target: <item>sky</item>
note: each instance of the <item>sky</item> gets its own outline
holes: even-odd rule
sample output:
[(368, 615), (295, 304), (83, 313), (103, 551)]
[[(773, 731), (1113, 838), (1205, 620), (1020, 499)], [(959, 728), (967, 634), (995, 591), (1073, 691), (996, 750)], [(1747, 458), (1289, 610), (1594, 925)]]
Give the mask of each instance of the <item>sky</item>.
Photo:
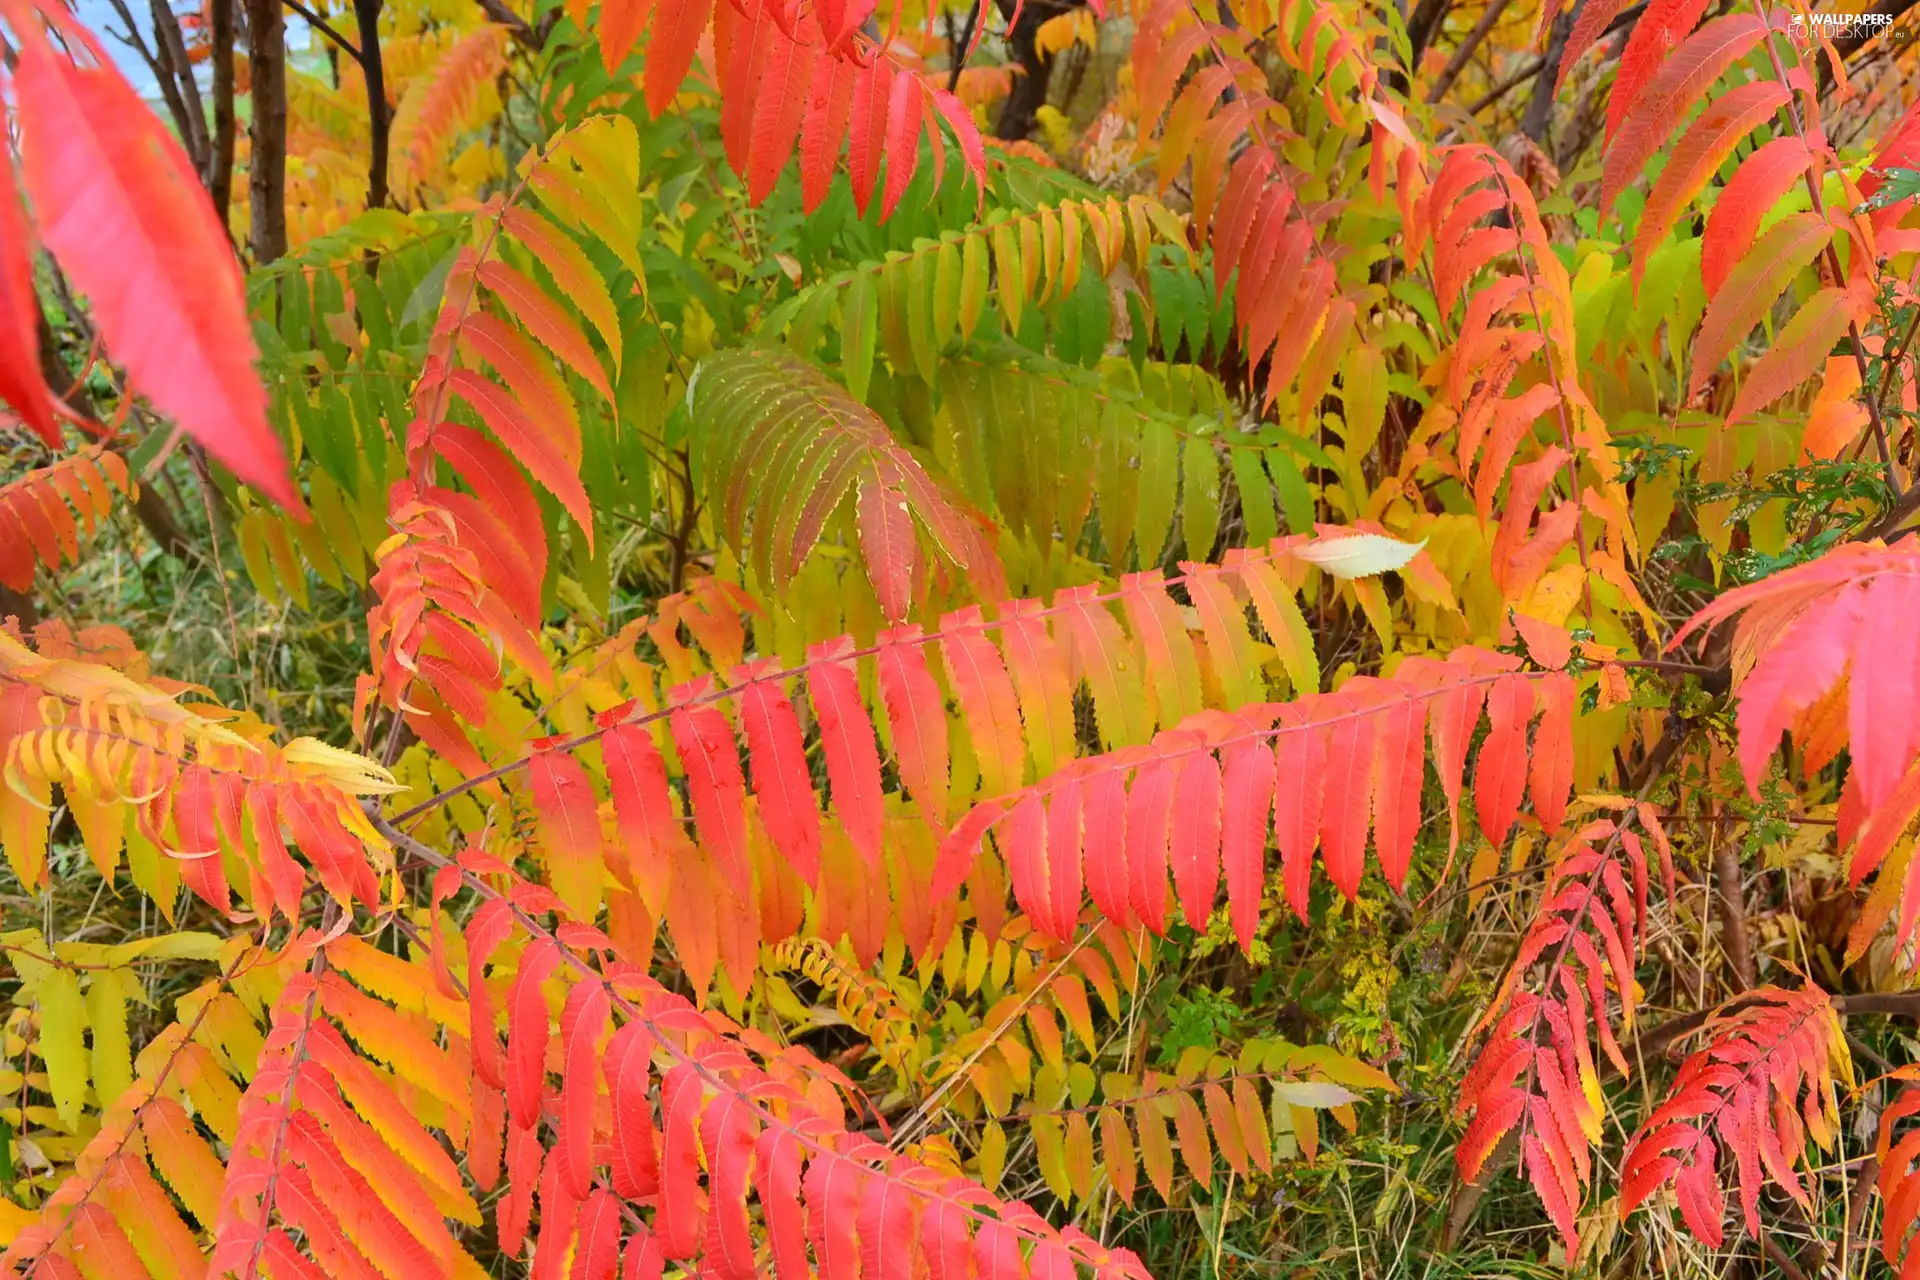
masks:
[[(109, 0), (74, 0), (74, 6), (81, 21), (93, 31), (137, 92), (144, 98), (158, 102), (159, 96), (158, 83), (137, 52), (109, 33), (123, 30), (123, 25)], [(150, 0), (125, 0), (127, 7), (141, 25), (141, 34), (151, 47)], [(290, 12), (287, 17), (289, 46), (296, 49), (306, 46), (308, 31), (303, 20)], [(197, 70), (203, 88), (209, 84), (209, 72), (203, 63)], [(176, 12), (188, 11), (198, 6), (181, 4), (176, 0)]]

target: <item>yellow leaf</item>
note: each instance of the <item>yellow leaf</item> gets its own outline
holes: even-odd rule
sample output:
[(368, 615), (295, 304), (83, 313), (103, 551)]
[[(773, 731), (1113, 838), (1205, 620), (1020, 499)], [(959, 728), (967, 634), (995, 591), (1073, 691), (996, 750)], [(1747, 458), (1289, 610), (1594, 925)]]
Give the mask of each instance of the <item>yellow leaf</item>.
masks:
[(989, 1120), (983, 1132), (977, 1155), (977, 1177), (982, 1186), (991, 1191), (998, 1186), (1004, 1169), (1007, 1152), (1007, 1139), (1004, 1131), (997, 1121)]
[(40, 1215), (36, 1212), (17, 1205), (8, 1200), (0, 1199), (0, 1246), (10, 1246), (21, 1231), (37, 1222)]
[(92, 1032), (92, 1070), (96, 1093), (102, 1107), (111, 1106), (133, 1082), (132, 1058), (126, 1018), (126, 1003), (129, 998), (138, 998), (141, 993), (138, 981), (128, 969), (113, 969), (95, 972), (86, 996), (86, 1017)]
[(88, 1072), (84, 1039), (85, 1010), (76, 972), (57, 968), (43, 980), (38, 995), (40, 1033), (38, 1051), (47, 1068), (49, 1087), (61, 1125), (71, 1131), (80, 1120), (88, 1085)]
[(1061, 1122), (1058, 1116), (1042, 1114), (1032, 1117), (1029, 1128), (1034, 1144), (1037, 1163), (1042, 1176), (1049, 1188), (1063, 1204), (1071, 1203), (1073, 1188), (1067, 1172)]

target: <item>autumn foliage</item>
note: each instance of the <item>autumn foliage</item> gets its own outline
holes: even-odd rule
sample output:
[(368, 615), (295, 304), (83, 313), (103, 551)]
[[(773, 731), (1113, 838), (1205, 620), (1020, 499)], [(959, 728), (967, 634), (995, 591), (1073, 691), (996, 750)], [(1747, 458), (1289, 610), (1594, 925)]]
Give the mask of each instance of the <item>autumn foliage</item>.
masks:
[(0, 82), (0, 827), (9, 1015), (0, 1038), (0, 1267), (56, 1280), (205, 1277), (932, 1280), (1265, 1274), (1836, 1274), (1920, 1272), (1920, 1001), (1910, 991), (1920, 914), (1920, 405), (1915, 402), (1920, 135), (1909, 42), (1789, 5), (1171, 0), (942, 7), (857, 0), (362, 0), (307, 8), (290, 43), (269, 3), (121, 16), (123, 60), (57, 0), (0, 0), (8, 67)]

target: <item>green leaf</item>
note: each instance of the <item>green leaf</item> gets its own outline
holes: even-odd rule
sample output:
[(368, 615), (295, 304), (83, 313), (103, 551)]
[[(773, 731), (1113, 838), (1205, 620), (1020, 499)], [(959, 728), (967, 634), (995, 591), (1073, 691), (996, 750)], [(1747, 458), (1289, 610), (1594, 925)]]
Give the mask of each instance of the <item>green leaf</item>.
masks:
[(1000, 307), (1006, 319), (1009, 332), (1017, 335), (1021, 331), (1024, 305), (1026, 301), (1021, 253), (1018, 238), (1010, 226), (1002, 223), (994, 227), (992, 234)]
[(1242, 446), (1229, 448), (1229, 458), (1240, 499), (1241, 510), (1249, 544), (1255, 545), (1267, 543), (1278, 534), (1277, 516), (1272, 491), (1261, 460), (1261, 452), (1255, 448)]
[(1219, 525), (1220, 507), (1220, 468), (1211, 437), (1189, 434), (1183, 443), (1182, 476), (1182, 523), (1188, 558), (1197, 561), (1210, 560)]
[(1168, 423), (1148, 418), (1140, 418), (1139, 497), (1135, 530), (1139, 551), (1139, 567), (1145, 569), (1159, 564), (1171, 526), (1179, 469), (1179, 440)]
[(988, 248), (984, 236), (976, 234), (967, 237), (963, 244), (960, 287), (957, 316), (963, 340), (971, 339), (983, 311), (989, 288)]
[[(932, 338), (937, 347), (944, 349), (953, 339), (959, 324), (962, 287), (962, 264), (961, 251), (954, 241), (942, 241), (936, 252), (931, 310), (932, 324)], [(931, 376), (923, 374), (931, 382)]]
[(855, 273), (842, 294), (840, 324), (842, 375), (849, 392), (855, 399), (864, 401), (870, 382), (874, 353), (877, 312), (874, 282), (871, 273)]
[(1141, 448), (1140, 418), (1113, 399), (1107, 399), (1101, 406), (1100, 442), (1096, 470), (1096, 486), (1100, 502), (1100, 519), (1109, 559), (1116, 568), (1124, 564), (1128, 543), (1133, 538), (1138, 510)]
[(1289, 452), (1283, 448), (1267, 449), (1264, 455), (1267, 469), (1273, 479), (1286, 514), (1289, 533), (1308, 534), (1313, 531), (1315, 520), (1315, 507), (1312, 492), (1299, 467)]

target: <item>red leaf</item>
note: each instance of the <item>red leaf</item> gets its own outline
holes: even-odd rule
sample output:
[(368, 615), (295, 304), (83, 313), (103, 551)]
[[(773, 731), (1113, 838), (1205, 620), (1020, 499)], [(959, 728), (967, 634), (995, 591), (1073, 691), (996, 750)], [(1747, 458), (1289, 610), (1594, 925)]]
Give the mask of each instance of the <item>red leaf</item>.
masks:
[(858, 1227), (862, 1248), (861, 1280), (912, 1280), (915, 1242), (914, 1221), (916, 1199), (896, 1178), (874, 1176), (867, 1179), (861, 1198)]
[(809, 1280), (811, 1273), (806, 1252), (806, 1240), (801, 1209), (801, 1149), (792, 1132), (778, 1126), (764, 1129), (757, 1142), (755, 1164), (759, 1197), (766, 1223), (768, 1241), (777, 1280)]
[[(556, 1149), (562, 1156), (561, 1179), (568, 1196), (583, 1201), (592, 1189), (594, 1119), (599, 1081), (599, 1038), (605, 1030), (609, 1014), (609, 999), (604, 985), (591, 979), (574, 984), (561, 1014), (563, 1068), (559, 1133)], [(610, 1247), (604, 1266), (610, 1272), (613, 1265)]]
[(1230, 913), (1235, 934), (1244, 951), (1249, 949), (1257, 924), (1266, 877), (1265, 854), (1275, 789), (1275, 760), (1273, 751), (1258, 739), (1241, 739), (1224, 748), (1224, 813), (1222, 853)]
[(622, 1280), (662, 1280), (665, 1258), (661, 1251), (658, 1238), (641, 1226), (628, 1240), (623, 1259)]
[(853, 1159), (835, 1154), (818, 1154), (808, 1163), (802, 1187), (807, 1209), (809, 1236), (822, 1280), (860, 1280), (860, 1257), (856, 1239), (858, 1207), (865, 1167)]
[(529, 1280), (561, 1280), (565, 1275), (564, 1264), (574, 1237), (580, 1203), (565, 1191), (561, 1170), (565, 1162), (562, 1153), (556, 1150), (548, 1153), (539, 1186), (540, 1223), (533, 1265), (529, 1273)]
[(709, 1174), (710, 1210), (705, 1261), (722, 1280), (753, 1280), (757, 1273), (754, 1261), (754, 1246), (746, 1199), (749, 1170), (758, 1135), (758, 1124), (748, 1101), (736, 1094), (722, 1094), (707, 1109), (700, 1125)]
[(1047, 814), (1040, 793), (1029, 790), (1013, 809), (1001, 830), (1000, 839), (1016, 902), (1024, 913), (1044, 932), (1053, 933), (1050, 894), (1050, 877), (1047, 864)]
[(1732, 179), (1723, 187), (1708, 217), (1702, 239), (1701, 260), (1702, 280), (1708, 300), (1714, 299), (1729, 275), (1751, 248), (1759, 223), (1811, 166), (1813, 158), (1804, 140), (1793, 134), (1767, 141), (1744, 160)]
[[(1570, 1256), (1577, 1248), (1578, 1236), (1576, 1219), (1577, 1199), (1569, 1195), (1564, 1174), (1549, 1153), (1538, 1126), (1522, 1140), (1522, 1151), (1530, 1180), (1565, 1242)], [(1548, 1135), (1545, 1142), (1556, 1142), (1558, 1138)]]
[(1022, 1256), (1019, 1236), (997, 1220), (984, 1220), (979, 1223), (973, 1244), (976, 1273), (980, 1280), (1026, 1280), (1026, 1270)]
[[(534, 406), (525, 404), (488, 379), (468, 369), (456, 369), (447, 374), (448, 387), (470, 405), (510, 454), (521, 462), (534, 477), (558, 499), (592, 545), (592, 507), (579, 476), (577, 459), (567, 458), (563, 427), (553, 427), (543, 422)], [(470, 317), (465, 332), (470, 338), (477, 330), (476, 322), (486, 317)], [(488, 363), (495, 362), (489, 347)]]
[(856, 72), (852, 96), (852, 121), (849, 142), (848, 168), (856, 209), (864, 218), (879, 169), (886, 135), (888, 110), (896, 71), (890, 59), (881, 57)]
[(636, 1019), (623, 1025), (609, 1043), (604, 1064), (612, 1105), (613, 1143), (612, 1178), (615, 1191), (627, 1200), (654, 1196), (659, 1186), (658, 1137), (654, 1127), (649, 1092), (653, 1038), (645, 1023)]
[(567, 1280), (612, 1280), (620, 1261), (619, 1252), (622, 1222), (621, 1208), (617, 1200), (604, 1189), (593, 1189), (579, 1213), (577, 1230), (578, 1238)]
[(1791, 98), (1791, 90), (1774, 80), (1759, 80), (1735, 87), (1712, 102), (1689, 126), (1668, 156), (1666, 164), (1653, 185), (1639, 218), (1632, 251), (1633, 277), (1636, 294), (1648, 260), (1688, 204), (1751, 131), (1771, 119)]
[(1053, 795), (1047, 814), (1047, 900), (1051, 910), (1045, 931), (1062, 940), (1070, 938), (1077, 924), (1083, 891), (1082, 854), (1083, 826), (1083, 796), (1078, 780), (1066, 779)]
[(746, 172), (750, 202), (758, 204), (767, 198), (795, 148), (811, 96), (812, 85), (824, 59), (819, 50), (776, 32), (768, 35), (767, 82), (754, 86), (755, 110)]
[[(1373, 715), (1348, 714), (1333, 726), (1327, 749), (1326, 779), (1321, 820), (1321, 856), (1331, 881), (1349, 902), (1356, 896), (1362, 876), (1369, 823), (1375, 728)], [(1334, 697), (1356, 712), (1359, 706), (1349, 698)]]
[(529, 780), (539, 823), (539, 834), (550, 886), (577, 920), (591, 922), (599, 913), (604, 878), (600, 828), (595, 793), (582, 765), (565, 750), (537, 750), (529, 762)]
[(1626, 0), (1591, 0), (1579, 7), (1562, 54), (1556, 84), (1556, 94), (1564, 87), (1565, 79), (1580, 59), (1626, 5)]
[(559, 951), (550, 939), (534, 939), (524, 953), (509, 995), (508, 1065), (507, 1092), (510, 1116), (515, 1129), (530, 1129), (538, 1125), (546, 1077), (546, 1054), (550, 1038), (549, 1011), (541, 987), (559, 962)]
[(1800, 713), (1820, 699), (1844, 673), (1867, 596), (1866, 587), (1855, 582), (1844, 587), (1837, 596), (1806, 612), (1785, 634), (1778, 637), (1739, 685), (1739, 704), (1736, 715), (1740, 760), (1751, 791), (1758, 798), (1757, 785), (1782, 734)]
[(1386, 879), (1397, 893), (1404, 886), (1420, 821), (1420, 794), (1424, 780), (1425, 734), (1428, 700), (1420, 697), (1403, 698), (1372, 718), (1376, 729), (1376, 776), (1373, 800), (1376, 853)]
[(891, 216), (912, 179), (917, 168), (922, 108), (921, 84), (918, 76), (908, 73), (896, 75), (890, 88), (885, 143), (887, 174), (881, 209), (882, 222)]
[[(917, 595), (922, 564), (913, 521), (904, 491), (888, 481), (883, 472), (890, 470), (882, 459), (875, 475), (865, 478), (859, 486), (856, 508), (861, 552), (882, 610), (889, 621), (899, 623), (906, 619)], [(907, 83), (909, 78), (902, 75), (899, 83)]]
[(542, 343), (592, 386), (610, 405), (613, 401), (613, 392), (602, 367), (581, 329), (541, 287), (502, 261), (491, 259), (479, 263), (475, 271), (477, 278), (503, 302), (515, 317)]
[(1869, 581), (1853, 643), (1852, 670), (1871, 673), (1871, 679), (1855, 679), (1849, 694), (1849, 752), (1861, 799), (1869, 811), (1877, 810), (1885, 803), (1920, 750), (1920, 717), (1886, 714), (1886, 708), (1917, 705), (1920, 695), (1920, 577), (1910, 574), (1882, 574)]
[(1718, 1183), (1714, 1142), (1703, 1135), (1693, 1164), (1681, 1166), (1674, 1179), (1674, 1189), (1684, 1220), (1691, 1231), (1711, 1248), (1718, 1249), (1723, 1243), (1724, 1196)]
[[(1603, 171), (1600, 209), (1603, 216), (1621, 191), (1638, 176), (1648, 160), (1687, 116), (1693, 104), (1720, 75), (1759, 43), (1767, 29), (1762, 19), (1755, 14), (1741, 13), (1714, 19), (1670, 53), (1662, 48), (1656, 56), (1658, 68), (1643, 93), (1616, 80), (1614, 103), (1626, 102), (1626, 114), (1610, 144)], [(1650, 38), (1658, 39), (1657, 28), (1644, 28)], [(1703, 0), (1680, 0), (1687, 4), (1700, 4)]]
[(495, 1089), (505, 1088), (505, 1070), (494, 1025), (490, 991), (483, 979), (486, 965), (492, 954), (511, 931), (513, 922), (507, 902), (496, 899), (482, 904), (468, 924), (464, 934), (467, 954), (470, 1019), (470, 1034), (475, 1074)]
[[(19, 199), (11, 147), (0, 147), (0, 399), (11, 405), (52, 450), (62, 449), (49, 391), (41, 375), (38, 330), (40, 309), (32, 278), (31, 244)], [(6, 107), (0, 103), (0, 136), (8, 132)]]
[(881, 701), (887, 715), (897, 766), (906, 788), (937, 831), (946, 829), (949, 807), (949, 771), (950, 755), (945, 704), (941, 692), (929, 669), (919, 627), (908, 627), (882, 633), (878, 638), (877, 673)]
[(652, 14), (654, 0), (602, 0), (596, 23), (603, 65), (610, 75), (617, 73), (625, 61)]
[(819, 725), (834, 808), (851, 843), (872, 870), (881, 866), (884, 813), (878, 749), (871, 723), (861, 700), (857, 676), (852, 660), (843, 656), (853, 648), (849, 636), (810, 647), (807, 677), (809, 698)]
[(810, 215), (826, 198), (847, 133), (857, 71), (854, 66), (837, 58), (827, 58), (816, 71), (809, 90), (807, 111), (802, 126), (800, 142), (803, 210)]
[(986, 180), (986, 167), (985, 148), (977, 127), (964, 105), (954, 94), (936, 86), (932, 90), (933, 102), (937, 111), (953, 131), (968, 169), (978, 185), (983, 188)]
[[(1265, 147), (1248, 147), (1234, 164), (1221, 202), (1213, 239), (1216, 302), (1223, 300), (1226, 286), (1258, 214), (1282, 217), (1291, 200), (1291, 192), (1283, 186), (1269, 191), (1267, 181), (1275, 162), (1274, 154)], [(1277, 214), (1267, 207), (1271, 202), (1279, 205)]]
[(672, 801), (664, 762), (646, 726), (622, 722), (613, 726), (602, 740), (602, 751), (622, 841), (626, 847), (636, 883), (642, 883), (647, 873), (657, 867), (664, 871), (671, 853), (687, 842)]
[(953, 684), (978, 764), (984, 793), (990, 797), (1011, 791), (1020, 785), (1026, 759), (1017, 697), (999, 651), (985, 635), (979, 607), (970, 606), (946, 615), (941, 620), (942, 652), (947, 673)]
[(1796, 275), (1825, 250), (1832, 237), (1832, 227), (1818, 214), (1807, 212), (1789, 215), (1769, 229), (1751, 251), (1735, 266), (1707, 309), (1694, 343), (1689, 395), (1697, 395), (1732, 350), (1766, 316)]
[(1127, 799), (1124, 774), (1119, 769), (1104, 769), (1090, 775), (1084, 785), (1083, 808), (1083, 860), (1085, 884), (1094, 905), (1101, 914), (1124, 929), (1133, 928), (1134, 916), (1129, 900), (1126, 842)]
[(703, 1087), (696, 1067), (683, 1062), (669, 1072), (661, 1087), (664, 1136), (659, 1196), (660, 1210), (653, 1221), (659, 1229), (663, 1255), (672, 1261), (698, 1256), (706, 1223), (699, 1190), (699, 1141), (698, 1124), (703, 1102)]
[(1502, 843), (1511, 829), (1518, 807), (1527, 772), (1527, 728), (1534, 711), (1534, 694), (1527, 677), (1512, 674), (1494, 683), (1486, 699), (1490, 729), (1474, 767), (1474, 796), (1481, 834), (1495, 845)]
[(223, 913), (231, 908), (230, 894), (222, 863), (220, 836), (214, 813), (213, 774), (207, 766), (196, 764), (185, 770), (172, 801), (174, 821), (179, 843), (176, 851), (182, 879), (195, 895)]
[[(682, 703), (670, 713), (670, 728), (686, 774), (696, 825), (702, 846), (713, 860), (738, 900), (745, 902), (751, 899), (751, 871), (748, 857), (745, 812), (745, 785), (732, 728), (717, 707), (702, 703)], [(690, 687), (682, 686), (676, 693), (684, 693)]]
[[(1642, 90), (1664, 61), (1692, 30), (1706, 9), (1706, 0), (1651, 0), (1647, 8), (1634, 23), (1609, 96), (1606, 140), (1610, 147), (1621, 125), (1638, 105)], [(1571, 67), (1571, 60), (1563, 57), (1563, 67)], [(1573, 52), (1570, 42), (1567, 54)]]
[(941, 844), (929, 891), (930, 899), (936, 903), (943, 902), (955, 892), (973, 871), (983, 836), (1006, 812), (1006, 805), (989, 800), (977, 805), (966, 814)]
[(1318, 725), (1306, 726), (1304, 714), (1298, 708), (1284, 707), (1281, 713), (1282, 728), (1276, 747), (1275, 841), (1282, 858), (1284, 887), (1289, 905), (1303, 923), (1307, 918), (1312, 857), (1320, 830), (1326, 779), (1327, 731)]
[(235, 475), (283, 505), (298, 506), (281, 444), (266, 420), (267, 397), (257, 375), (240, 269), (210, 201), (181, 148), (103, 53), (85, 70), (54, 50), (36, 22), (13, 24), (20, 47), (15, 86), (22, 140), (24, 178), (44, 244), (63, 267), (76, 292), (89, 298), (92, 319), (110, 356), (125, 368), (130, 388), (204, 444)]
[(928, 1280), (972, 1280), (970, 1227), (970, 1220), (959, 1204), (937, 1196), (926, 1205), (920, 1221), (918, 1242), (921, 1255), (926, 1261)]
[(510, 1124), (507, 1148), (507, 1192), (499, 1203), (496, 1220), (498, 1244), (502, 1252), (509, 1257), (517, 1257), (521, 1252), (531, 1212), (534, 1189), (539, 1177), (544, 1152), (536, 1128)]
[(691, 65), (697, 44), (712, 15), (714, 0), (662, 0), (660, 16), (654, 24), (645, 59), (644, 90), (649, 114), (657, 118), (676, 95)]
[(1187, 759), (1180, 768), (1174, 794), (1171, 854), (1173, 877), (1181, 906), (1190, 927), (1205, 933), (1220, 879), (1221, 799), (1222, 776), (1218, 762), (1210, 751), (1203, 751)]
[(741, 687), (740, 722), (748, 743), (753, 787), (769, 838), (803, 881), (810, 887), (818, 887), (822, 831), (806, 760), (802, 730), (793, 707), (778, 679), (767, 678), (777, 665), (769, 659), (743, 666), (735, 673), (736, 687)]
[(1535, 733), (1529, 764), (1529, 787), (1534, 813), (1549, 834), (1557, 834), (1561, 828), (1573, 782), (1574, 754), (1572, 732), (1575, 691), (1571, 677), (1563, 672), (1555, 672), (1538, 683), (1542, 711)]
[(1126, 860), (1129, 882), (1129, 900), (1134, 914), (1156, 936), (1165, 932), (1170, 823), (1175, 791), (1174, 767), (1157, 759), (1142, 766), (1135, 775), (1128, 798), (1126, 826)]

